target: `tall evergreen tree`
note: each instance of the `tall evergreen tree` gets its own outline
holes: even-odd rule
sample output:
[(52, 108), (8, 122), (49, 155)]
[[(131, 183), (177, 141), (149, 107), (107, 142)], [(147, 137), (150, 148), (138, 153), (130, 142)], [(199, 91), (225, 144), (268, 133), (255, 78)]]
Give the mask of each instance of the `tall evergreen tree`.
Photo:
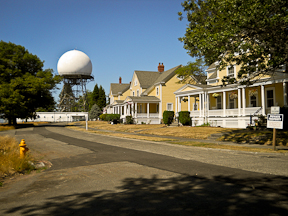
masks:
[(103, 109), (106, 105), (106, 98), (105, 91), (101, 85), (100, 84), (99, 93), (99, 97), (97, 103), (97, 104), (102, 111)]
[(94, 87), (94, 89), (91, 96), (89, 105), (89, 109), (90, 111), (92, 107), (95, 103), (96, 105), (99, 97), (99, 90), (98, 85), (97, 83)]

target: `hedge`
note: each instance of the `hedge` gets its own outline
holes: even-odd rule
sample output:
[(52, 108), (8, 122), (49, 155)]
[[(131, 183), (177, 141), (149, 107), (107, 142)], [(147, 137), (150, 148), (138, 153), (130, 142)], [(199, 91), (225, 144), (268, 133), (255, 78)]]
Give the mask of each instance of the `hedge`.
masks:
[(180, 111), (179, 114), (179, 122), (183, 125), (191, 125), (191, 123), (190, 112), (188, 111)]
[(173, 121), (174, 115), (174, 111), (167, 111), (167, 110), (163, 112), (163, 120), (164, 124), (169, 126)]

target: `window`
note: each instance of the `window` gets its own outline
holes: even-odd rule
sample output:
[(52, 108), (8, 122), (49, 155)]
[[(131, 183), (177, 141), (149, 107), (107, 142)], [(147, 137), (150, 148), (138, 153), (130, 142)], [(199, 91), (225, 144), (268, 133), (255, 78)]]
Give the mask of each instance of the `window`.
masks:
[(173, 103), (167, 103), (167, 110), (169, 111), (173, 111)]
[(138, 113), (142, 113), (143, 112), (142, 109), (142, 104), (140, 104), (139, 107), (140, 112)]
[(235, 77), (234, 72), (234, 66), (230, 66), (229, 68), (228, 66), (228, 72), (227, 76), (232, 77), (232, 78)]
[(222, 109), (222, 99), (221, 95), (219, 95), (216, 100), (216, 103), (217, 109)]
[(156, 96), (160, 95), (159, 94), (159, 87), (156, 87)]
[(156, 109), (156, 113), (159, 113), (159, 104), (157, 104)]
[(274, 106), (275, 103), (274, 98), (275, 100), (274, 92), (274, 88), (267, 88), (266, 91), (266, 107), (269, 108), (272, 106)]
[(137, 97), (139, 97), (139, 90), (137, 90)]
[(253, 107), (257, 107), (257, 99), (255, 95), (251, 96), (250, 97), (250, 106)]
[(134, 85), (135, 86), (137, 86), (137, 80), (135, 78)]
[(134, 90), (132, 94), (133, 94), (134, 97), (135, 95), (135, 91)]

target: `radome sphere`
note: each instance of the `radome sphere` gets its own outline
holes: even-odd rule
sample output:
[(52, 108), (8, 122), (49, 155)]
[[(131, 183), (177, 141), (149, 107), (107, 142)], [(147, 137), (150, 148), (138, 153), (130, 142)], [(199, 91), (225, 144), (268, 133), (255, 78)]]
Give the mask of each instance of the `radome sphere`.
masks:
[(60, 76), (67, 75), (91, 75), (92, 71), (92, 64), (90, 59), (84, 52), (77, 50), (72, 50), (63, 54), (58, 61), (57, 68), (58, 73)]

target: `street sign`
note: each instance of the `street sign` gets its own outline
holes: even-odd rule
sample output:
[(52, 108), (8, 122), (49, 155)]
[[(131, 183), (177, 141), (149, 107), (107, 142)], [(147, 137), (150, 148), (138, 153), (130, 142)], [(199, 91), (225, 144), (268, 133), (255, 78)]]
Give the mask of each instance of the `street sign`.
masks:
[(280, 107), (278, 106), (272, 106), (271, 109), (271, 114), (279, 114), (280, 112)]
[(283, 129), (283, 127), (284, 115), (282, 114), (268, 114), (267, 117), (267, 128)]

